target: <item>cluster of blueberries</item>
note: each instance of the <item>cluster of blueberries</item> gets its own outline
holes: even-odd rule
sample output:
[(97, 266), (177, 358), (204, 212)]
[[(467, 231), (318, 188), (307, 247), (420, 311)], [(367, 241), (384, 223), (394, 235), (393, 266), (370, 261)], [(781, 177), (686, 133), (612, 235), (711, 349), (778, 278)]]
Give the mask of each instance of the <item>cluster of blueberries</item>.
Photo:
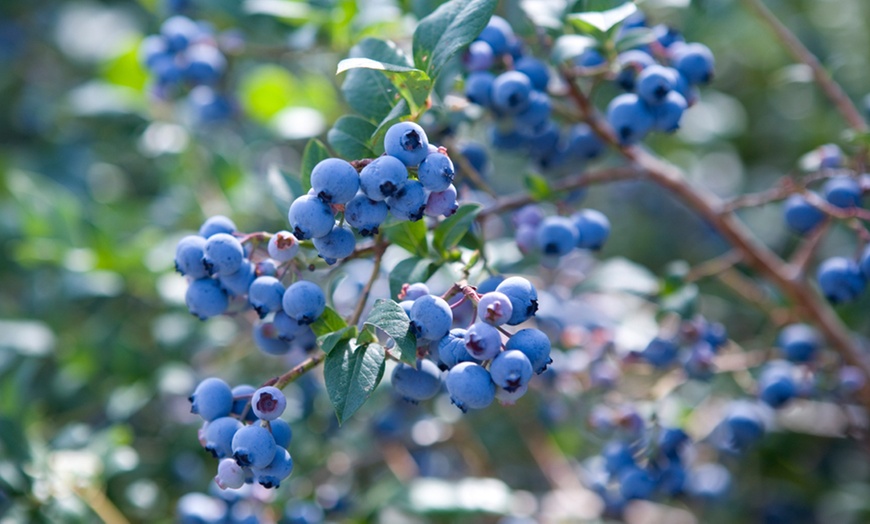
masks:
[[(352, 254), (356, 245), (354, 233), (344, 222), (356, 230), (363, 237), (377, 234), (380, 226), (390, 215), (399, 220), (418, 221), (424, 216), (436, 217), (452, 215), (458, 207), (456, 187), (452, 183), (455, 176), (454, 165), (444, 149), (430, 144), (424, 129), (414, 122), (402, 122), (392, 126), (387, 130), (384, 141), (385, 154), (375, 159), (355, 162), (361, 169), (342, 159), (330, 158), (320, 161), (311, 171), (311, 190), (293, 201), (287, 213), (293, 234), (299, 240), (312, 239), (315, 247), (322, 258), (331, 264)], [(343, 211), (343, 220), (336, 222), (336, 213)]]
[(700, 380), (709, 380), (715, 373), (714, 357), (728, 342), (727, 330), (721, 323), (709, 321), (701, 316), (682, 323), (678, 332), (671, 336), (658, 336), (653, 338), (643, 350), (632, 354), (630, 358), (637, 358), (650, 364), (656, 368), (661, 369), (669, 368), (678, 363), (682, 366), (686, 374), (690, 378)]
[(213, 30), (207, 23), (193, 20), (182, 15), (174, 15), (163, 22), (159, 34), (147, 36), (140, 45), (140, 59), (154, 77), (153, 93), (159, 98), (166, 99), (171, 98), (183, 92), (187, 93), (187, 101), (196, 119), (201, 123), (220, 121), (231, 117), (235, 109), (232, 100), (217, 88), (227, 68), (227, 59), (218, 47)]
[[(854, 301), (863, 293), (870, 278), (870, 247), (864, 249), (857, 260), (848, 257), (836, 256), (824, 260), (817, 269), (816, 280), (823, 294), (830, 302), (836, 304)], [(835, 207), (846, 211), (861, 208), (864, 189), (861, 180), (852, 174), (839, 173), (827, 179), (823, 185), (821, 196), (811, 190), (812, 200), (822, 200)], [(812, 203), (806, 194), (796, 193), (787, 198), (783, 206), (784, 218), (788, 228), (800, 235), (809, 234), (823, 223), (828, 215)], [(838, 147), (829, 144), (819, 149), (819, 165), (821, 170), (839, 170), (844, 167), (842, 155)]]
[(204, 449), (219, 460), (215, 482), (222, 489), (237, 489), (248, 483), (256, 482), (266, 488), (276, 488), (292, 473), (293, 461), (287, 449), (292, 437), (291, 429), (288, 423), (279, 418), (286, 408), (287, 401), (282, 391), (272, 386), (257, 387), (242, 385), (231, 388), (225, 381), (211, 376), (198, 384), (190, 398), (191, 412), (200, 416), (204, 421), (199, 433), (199, 439)]
[[(424, 283), (416, 283), (404, 286), (399, 298), (410, 319), (410, 328), (422, 349), (416, 365), (398, 364), (390, 377), (394, 390), (406, 400), (415, 403), (432, 398), (441, 391), (443, 380), (453, 404), (463, 411), (485, 408), (497, 399), (503, 404), (512, 404), (526, 393), (532, 376), (544, 372), (550, 362), (551, 343), (546, 334), (535, 328), (524, 328), (510, 335), (501, 325), (518, 325), (532, 318), (537, 310), (537, 290), (527, 279), (517, 276), (509, 277), (497, 276), (483, 281), (477, 289), (465, 287), (451, 304), (444, 298), (432, 294)], [(475, 306), (470, 324), (465, 327), (455, 327), (458, 316), (454, 317), (454, 310), (470, 302)], [(432, 358), (424, 358), (427, 352)]]
[(604, 214), (594, 209), (583, 209), (569, 216), (546, 216), (544, 210), (538, 204), (529, 204), (516, 211), (512, 217), (515, 230), (515, 239), (520, 250), (524, 253), (540, 252), (548, 256), (561, 257), (571, 252), (574, 248), (592, 250), (600, 250), (610, 235), (610, 222)]

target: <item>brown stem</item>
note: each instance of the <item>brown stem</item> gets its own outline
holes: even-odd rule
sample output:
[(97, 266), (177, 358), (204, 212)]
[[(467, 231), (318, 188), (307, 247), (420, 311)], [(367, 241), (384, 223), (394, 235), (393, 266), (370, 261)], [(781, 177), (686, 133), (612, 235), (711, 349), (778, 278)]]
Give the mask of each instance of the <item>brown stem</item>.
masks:
[(326, 355), (327, 354), (323, 353), (308, 358), (293, 368), (289, 370), (280, 376), (264, 383), (264, 386), (271, 385), (279, 389), (282, 389), (318, 365), (325, 359)]
[(692, 268), (686, 276), (686, 281), (693, 282), (701, 279), (719, 274), (731, 268), (737, 264), (742, 260), (741, 254), (735, 251), (730, 251), (720, 256), (704, 262)]
[(366, 284), (358, 301), (349, 325), (356, 326), (359, 322), (370, 294), (373, 286), (380, 274), (381, 263), (383, 255), (386, 249), (386, 244), (382, 242), (382, 238), (379, 233), (374, 248), (374, 263), (370, 277)]
[(806, 275), (808, 268), (813, 256), (825, 235), (830, 228), (831, 220), (826, 220), (820, 224), (807, 234), (796, 251), (792, 255), (789, 262), (795, 269), (797, 278), (802, 278)]

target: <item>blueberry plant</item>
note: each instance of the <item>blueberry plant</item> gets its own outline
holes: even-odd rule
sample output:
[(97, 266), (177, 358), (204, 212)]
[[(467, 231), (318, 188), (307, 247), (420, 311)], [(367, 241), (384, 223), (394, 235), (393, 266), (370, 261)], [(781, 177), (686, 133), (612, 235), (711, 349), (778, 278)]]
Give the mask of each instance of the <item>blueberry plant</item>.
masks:
[[(870, 393), (866, 308), (870, 273), (870, 213), (863, 207), (870, 140), (866, 117), (808, 48), (758, 0), (732, 6), (796, 62), (782, 77), (799, 77), (818, 94), (844, 134), (814, 137), (803, 157), (780, 158), (776, 177), (758, 175), (732, 192), (734, 148), (712, 149), (701, 137), (747, 117), (716, 86), (737, 87), (735, 56), (712, 53), (726, 45), (678, 23), (659, 2), (453, 0), (387, 7), (414, 12), (386, 24), (352, 29), (366, 17), (353, 2), (277, 2), (249, 0), (236, 7), (189, 1), (161, 2), (158, 21), (130, 55), (144, 76), (141, 151), (165, 167), (167, 154), (180, 153), (176, 184), (184, 187), (141, 212), (175, 234), (143, 241), (175, 266), (157, 286), (186, 314), (158, 316), (153, 337), (187, 346), (190, 373), (160, 368), (161, 392), (171, 391), (166, 418), (184, 422), (176, 436), (160, 411), (141, 449), (196, 449), (196, 457), (173, 451), (171, 469), (186, 493), (163, 501), (178, 522), (320, 522), (346, 519), (400, 521), (406, 513), (453, 522), (471, 514), (495, 522), (862, 522), (870, 508), (853, 500), (866, 490), (866, 464), (867, 436)], [(110, 500), (127, 496), (145, 521), (163, 521), (144, 510), (154, 483), (131, 484), (123, 495), (49, 477), (34, 486), (37, 501), (71, 490), (103, 520), (123, 522)], [(294, 30), (278, 46), (263, 44), (277, 19)], [(297, 81), (315, 62), (334, 79), (340, 102), (316, 74)], [(321, 115), (275, 102), (292, 93), (301, 104), (320, 99)], [(836, 491), (813, 483), (814, 467), (849, 487)], [(233, 198), (215, 197), (210, 178), (236, 183)], [(105, 403), (114, 414), (138, 392), (132, 386)], [(8, 468), (0, 461), (0, 520), (5, 507)], [(182, 215), (176, 207), (185, 197), (197, 201), (202, 213)], [(741, 150), (770, 153), (778, 144), (741, 144)], [(101, 165), (91, 176), (101, 184), (115, 172)], [(76, 268), (84, 255), (72, 251), (63, 263)], [(256, 20), (240, 29), (232, 26), (242, 15)], [(184, 338), (185, 320), (202, 336)], [(76, 440), (75, 426), (56, 439)], [(787, 463), (802, 455), (804, 471)], [(0, 41), (11, 34), (0, 19)], [(788, 99), (769, 102), (784, 112)]]

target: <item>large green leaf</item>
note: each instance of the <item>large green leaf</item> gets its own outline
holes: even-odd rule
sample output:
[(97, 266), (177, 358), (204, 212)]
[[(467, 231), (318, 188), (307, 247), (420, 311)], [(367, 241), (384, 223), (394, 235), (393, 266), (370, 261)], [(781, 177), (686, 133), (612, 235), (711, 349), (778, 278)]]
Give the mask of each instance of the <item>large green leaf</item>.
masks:
[(468, 232), (481, 208), (481, 205), (476, 203), (462, 204), (455, 213), (441, 222), (434, 231), (433, 242), (434, 247), (438, 252), (443, 254), (457, 245)]
[(440, 6), (431, 14), (420, 21), (413, 35), (413, 54), (415, 67), (425, 71), (434, 82), (448, 61), (477, 37), (486, 25), (494, 12), (498, 0), (452, 0)]
[(321, 161), (331, 157), (331, 155), (326, 147), (320, 140), (315, 138), (308, 141), (303, 152), (301, 171), (301, 183), (304, 191), (308, 191), (311, 187), (310, 179), (313, 168)]
[[(348, 70), (341, 89), (345, 99), (354, 110), (368, 119), (379, 121), (383, 120), (391, 111), (398, 101), (402, 99), (402, 95), (397, 87), (379, 70), (361, 67), (357, 67)], [(348, 60), (363, 59), (383, 64), (388, 64), (394, 68), (404, 67), (413, 70), (413, 65), (405, 54), (393, 43), (373, 38), (366, 38), (350, 49)]]
[(334, 348), (325, 359), (324, 368), (324, 377), (326, 388), (340, 424), (352, 416), (368, 399), (383, 377), (385, 366), (385, 352), (383, 347), (374, 343), (356, 347), (345, 341)]
[(353, 160), (367, 158), (371, 158), (375, 156), (369, 144), (372, 136), (376, 129), (375, 125), (363, 118), (353, 115), (345, 115), (338, 119), (327, 135), (327, 141), (340, 157)]
[(403, 220), (397, 222), (382, 229), (388, 240), (394, 244), (398, 245), (415, 255), (422, 257), (428, 254), (428, 246), (426, 238), (427, 229), (424, 220), (411, 221)]
[(380, 329), (393, 339), (400, 351), (400, 360), (413, 366), (416, 362), (416, 339), (410, 331), (410, 320), (402, 307), (392, 300), (378, 299), (375, 303), (365, 323)]
[(408, 283), (424, 282), (430, 278), (440, 266), (432, 260), (427, 258), (412, 257), (402, 261), (395, 266), (389, 275), (390, 291), (392, 297), (397, 297), (403, 284)]

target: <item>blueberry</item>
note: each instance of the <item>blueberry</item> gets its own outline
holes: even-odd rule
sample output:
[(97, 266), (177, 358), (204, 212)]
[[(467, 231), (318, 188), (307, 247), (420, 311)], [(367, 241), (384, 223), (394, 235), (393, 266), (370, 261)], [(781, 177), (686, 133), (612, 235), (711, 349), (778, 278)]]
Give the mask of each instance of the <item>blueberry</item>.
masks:
[(532, 377), (533, 371), (531, 363), (525, 354), (517, 350), (507, 350), (498, 354), (492, 361), (490, 367), (491, 376), (494, 383), (508, 392), (513, 392), (520, 388), (526, 386)]
[(654, 366), (658, 368), (668, 367), (676, 361), (678, 354), (678, 347), (673, 341), (657, 337), (650, 342), (640, 354), (642, 358)]
[(476, 289), (479, 294), (484, 294), (488, 293), (492, 291), (496, 291), (498, 285), (502, 283), (507, 278), (502, 275), (497, 274), (491, 276), (479, 283)]
[(522, 129), (534, 130), (539, 129), (547, 123), (551, 114), (551, 106), (549, 98), (546, 94), (536, 91), (532, 91), (529, 97), (529, 101), (525, 108), (514, 116), (514, 120), (518, 126)]
[(427, 359), (418, 359), (417, 366), (410, 366), (400, 362), (394, 369), (391, 376), (391, 383), (396, 392), (409, 402), (414, 403), (432, 398), (441, 390), (441, 372), (435, 363)]
[(652, 30), (657, 42), (663, 47), (666, 48), (677, 42), (684, 42), (685, 40), (682, 34), (676, 29), (664, 24), (660, 24), (653, 27)]
[[(463, 156), (474, 170), (482, 177), (486, 177), (489, 165), (489, 156), (485, 147), (479, 143), (473, 142), (468, 142), (461, 145), (458, 152)], [(461, 166), (457, 165), (457, 174), (460, 175), (462, 174)]]
[(286, 262), (293, 259), (298, 252), (299, 248), (299, 243), (296, 237), (288, 231), (283, 230), (277, 232), (269, 238), (267, 246), (267, 251), (270, 257), (280, 262)]
[(852, 260), (842, 257), (833, 257), (824, 261), (817, 270), (817, 280), (823, 295), (832, 303), (837, 304), (855, 300), (864, 290), (866, 286), (866, 280), (857, 264)]
[(425, 283), (419, 282), (417, 283), (403, 285), (402, 289), (399, 296), (404, 300), (408, 300), (413, 301), (417, 299), (430, 294), (430, 289)]
[(178, 52), (183, 50), (191, 43), (197, 40), (201, 34), (200, 27), (192, 20), (184, 16), (176, 15), (164, 21), (161, 27), (160, 32), (165, 39), (169, 51), (174, 52)]
[(658, 449), (660, 453), (671, 460), (679, 460), (679, 453), (690, 441), (688, 435), (681, 428), (662, 428), (658, 438)]
[(573, 60), (576, 65), (583, 68), (594, 68), (605, 65), (607, 61), (603, 55), (596, 49), (592, 48), (588, 48)]
[(578, 238), (577, 247), (583, 249), (597, 250), (601, 249), (608, 238), (610, 233), (610, 223), (607, 217), (602, 213), (593, 209), (584, 209), (570, 216), (578, 232)]
[(228, 416), (232, 410), (233, 400), (232, 390), (226, 382), (216, 377), (209, 377), (199, 383), (192, 394), (189, 398), (191, 405), (191, 413), (199, 415), (203, 420), (212, 421), (218, 418)]
[(299, 325), (309, 324), (315, 321), (321, 315), (325, 308), (326, 302), (325, 296), (323, 291), (318, 285), (308, 281), (299, 281), (288, 286), (283, 296), (282, 303), (284, 311), (288, 316), (297, 321)]
[(360, 188), (371, 200), (382, 201), (391, 196), (408, 180), (408, 173), (405, 164), (394, 156), (385, 155), (377, 158), (363, 168), (359, 175), (360, 179)]
[(616, 83), (626, 91), (634, 91), (636, 86), (636, 81), (637, 77), (642, 70), (647, 67), (655, 64), (655, 60), (646, 52), (639, 50), (630, 50), (620, 53), (617, 57), (617, 63), (619, 67), (619, 72), (616, 78)]
[(236, 432), (232, 440), (233, 457), (240, 466), (245, 467), (264, 468), (270, 464), (275, 455), (277, 449), (274, 437), (267, 429), (257, 424), (242, 427)]
[(549, 82), (549, 69), (545, 63), (533, 57), (522, 57), (514, 63), (514, 69), (526, 75), (530, 80), (534, 89), (541, 92), (546, 92)]
[(631, 93), (625, 93), (614, 98), (609, 104), (607, 110), (607, 119), (614, 131), (620, 143), (626, 145), (637, 143), (652, 129), (655, 123), (655, 119), (648, 105), (635, 94)]
[(422, 184), (416, 180), (409, 180), (392, 196), (386, 200), (390, 213), (395, 217), (401, 220), (416, 221), (421, 219), (424, 215), (427, 198), (426, 192)]
[(570, 218), (559, 216), (551, 216), (544, 219), (537, 231), (537, 244), (539, 249), (546, 255), (562, 256), (567, 254), (577, 245), (579, 237), (575, 224)]
[(356, 170), (350, 163), (338, 158), (327, 158), (316, 164), (311, 173), (311, 186), (317, 196), (326, 203), (339, 204), (344, 204), (350, 201), (356, 194), (359, 188), (360, 177)]
[(470, 409), (481, 409), (486, 407), (494, 401), (496, 388), (488, 371), (479, 365), (472, 362), (462, 362), (451, 368), (447, 375), (445, 381), (452, 403), (464, 412)]
[(222, 288), (227, 292), (229, 296), (241, 296), (247, 294), (250, 287), (256, 277), (254, 264), (247, 259), (243, 259), (237, 271), (229, 274), (223, 272), (218, 274), (218, 280)]
[[(232, 388), (233, 402), (231, 413), (239, 419), (249, 404), (251, 396), (256, 388), (250, 385), (242, 384)], [(248, 422), (252, 422), (257, 419), (252, 410), (248, 409), (247, 414), (244, 420)]]
[(194, 84), (217, 84), (226, 67), (226, 60), (222, 53), (213, 45), (205, 44), (197, 44), (188, 47), (184, 53), (184, 59), (186, 66), (183, 73), (188, 81)]
[(266, 488), (278, 488), (281, 481), (287, 478), (292, 473), (293, 467), (293, 461), (288, 451), (284, 448), (276, 445), (273, 458), (266, 466), (252, 469), (256, 479), (256, 482)]
[(282, 298), (282, 310), (275, 313), (272, 323), (274, 327), (276, 337), (287, 342), (292, 342), (299, 334), (303, 332), (306, 326), (300, 324), (294, 319), (288, 316), (283, 310), (283, 296)]
[(715, 375), (715, 366), (714, 362), (715, 354), (712, 347), (706, 342), (702, 340), (693, 344), (683, 360), (683, 368), (689, 378), (705, 381), (709, 380)]
[(454, 178), (455, 174), (453, 163), (446, 154), (438, 153), (429, 153), (421, 163), (418, 170), (418, 180), (426, 190), (438, 192), (446, 190), (451, 184)]
[(502, 293), (497, 291), (487, 293), (483, 294), (480, 298), (477, 309), (478, 318), (482, 321), (496, 326), (501, 325), (512, 317), (513, 307), (509, 297)]
[(208, 218), (201, 226), (198, 232), (199, 235), (203, 237), (208, 238), (217, 233), (222, 233), (231, 234), (236, 232), (237, 228), (233, 221), (227, 217), (222, 215), (215, 215)]
[(805, 324), (791, 324), (784, 327), (780, 332), (777, 338), (777, 345), (781, 350), (786, 359), (793, 362), (809, 362), (814, 358), (821, 345), (821, 338), (818, 332), (812, 326)]
[(217, 473), (215, 477), (215, 483), (222, 489), (237, 489), (243, 486), (248, 473), (231, 458), (225, 458), (219, 462)]
[(144, 64), (150, 70), (157, 61), (170, 56), (165, 38), (160, 35), (149, 35), (142, 40), (138, 50), (140, 62)]
[(763, 370), (758, 380), (759, 394), (760, 399), (775, 409), (783, 406), (797, 394), (797, 386), (792, 374), (792, 367), (784, 362), (770, 362)]
[(466, 352), (465, 343), (465, 339), (466, 329), (460, 328), (454, 328), (438, 341), (437, 352), (440, 362), (449, 369), (453, 367), (460, 362), (467, 361), (474, 361), (473, 357)]
[(707, 84), (712, 80), (714, 71), (714, 58), (712, 53), (709, 48), (702, 44), (698, 43), (691, 43), (680, 46), (673, 58), (673, 67), (679, 71), (692, 84)]
[(630, 447), (626, 443), (619, 441), (610, 441), (604, 447), (602, 451), (602, 456), (605, 462), (604, 465), (608, 473), (612, 475), (619, 475), (622, 471), (636, 466), (635, 459)]
[(510, 44), (515, 38), (512, 28), (506, 20), (498, 16), (493, 16), (478, 37), (478, 40), (485, 42), (490, 45), (492, 50), (495, 55), (501, 55), (508, 52)]
[(452, 323), (452, 310), (445, 300), (433, 295), (427, 295), (416, 299), (412, 305), (409, 317), (411, 321), (410, 326), (412, 332), (417, 338), (432, 341), (439, 340), (449, 333)]
[(283, 448), (287, 448), (292, 440), (292, 431), (290, 425), (282, 419), (278, 418), (270, 421), (270, 428), (277, 445)]
[(738, 451), (745, 449), (761, 439), (765, 431), (765, 425), (757, 406), (743, 402), (736, 402), (731, 405), (723, 422), (725, 428), (727, 432), (728, 443), (733, 449)]
[(584, 123), (574, 125), (570, 128), (567, 139), (566, 148), (567, 153), (571, 158), (575, 158), (583, 160), (590, 160), (599, 157), (607, 149), (605, 144), (588, 124)]
[(227, 233), (216, 233), (208, 238), (204, 250), (204, 256), (203, 263), (205, 267), (211, 274), (218, 273), (229, 275), (239, 270), (242, 264), (245, 255), (243, 247), (237, 238)]
[(424, 215), (433, 217), (444, 216), (452, 216), (460, 206), (457, 200), (457, 191), (455, 185), (451, 184), (444, 190), (437, 192), (433, 192), (429, 194), (424, 210)]
[(807, 233), (814, 229), (824, 220), (825, 214), (820, 210), (808, 202), (804, 196), (799, 194), (793, 194), (784, 202), (784, 218), (787, 226), (795, 232), (802, 235)]
[(665, 102), (667, 96), (676, 86), (678, 72), (668, 67), (656, 65), (650, 65), (641, 71), (636, 80), (636, 91), (639, 97), (650, 105), (658, 105)]
[(349, 225), (353, 227), (363, 236), (371, 236), (377, 234), (379, 227), (387, 217), (388, 211), (388, 205), (384, 202), (371, 199), (363, 193), (359, 193), (345, 206), (345, 219)]
[(318, 255), (322, 258), (329, 264), (334, 264), (337, 260), (346, 258), (352, 254), (356, 246), (356, 240), (352, 231), (346, 227), (336, 225), (331, 232), (322, 237), (314, 238), (313, 243), (318, 252)]
[(208, 276), (208, 273), (203, 263), (204, 251), (206, 239), (198, 235), (190, 235), (181, 239), (177, 245), (175, 257), (175, 267), (177, 271), (183, 275), (196, 279)]
[(653, 493), (656, 487), (655, 479), (646, 471), (636, 466), (632, 466), (621, 472), (619, 478), (621, 495), (627, 500), (640, 499), (649, 499)]
[(286, 398), (281, 390), (272, 386), (265, 386), (258, 389), (252, 394), (251, 403), (252, 410), (257, 417), (262, 420), (275, 420), (283, 413), (286, 407)]
[(416, 167), (424, 160), (429, 153), (428, 137), (422, 127), (413, 122), (400, 122), (392, 126), (387, 130), (384, 141), (384, 148), (387, 154), (397, 158), (409, 167)]
[(236, 109), (234, 102), (225, 95), (218, 92), (209, 86), (199, 85), (191, 90), (188, 96), (187, 101), (196, 124), (201, 125), (223, 121), (232, 117)]
[(670, 91), (659, 105), (649, 107), (654, 117), (654, 130), (669, 133), (675, 132), (679, 127), (679, 123), (685, 110), (688, 106), (687, 102), (683, 95), (676, 91)]
[(497, 76), (493, 81), (491, 89), (492, 104), (495, 108), (508, 114), (516, 114), (522, 111), (529, 103), (532, 90), (530, 78), (523, 73), (516, 71), (507, 71)]
[(468, 100), (473, 103), (485, 107), (491, 107), (492, 103), (492, 88), (495, 78), (494, 74), (484, 71), (480, 71), (469, 74), (465, 80), (465, 95)]
[(825, 199), (832, 205), (840, 208), (847, 209), (855, 207), (861, 207), (861, 189), (860, 185), (854, 178), (847, 176), (837, 176), (829, 179), (824, 185), (823, 188)]
[(229, 303), (226, 291), (222, 288), (217, 280), (210, 278), (201, 278), (191, 282), (185, 294), (185, 301), (190, 313), (202, 320), (222, 314), (228, 307)]
[(471, 43), (463, 56), (463, 63), (467, 71), (481, 71), (489, 69), (494, 64), (494, 54), (491, 46), (488, 43), (478, 40)]
[(496, 288), (496, 290), (508, 296), (511, 301), (513, 308), (513, 312), (510, 319), (506, 324), (513, 325), (517, 325), (529, 319), (536, 313), (538, 308), (537, 297), (537, 292), (533, 285), (526, 279), (522, 277), (516, 276), (505, 278)]
[(204, 448), (216, 458), (223, 458), (232, 456), (232, 439), (238, 429), (243, 427), (242, 423), (235, 418), (228, 416), (223, 416), (210, 421), (207, 426), (205, 432), (205, 441)]
[(474, 322), (466, 331), (464, 338), (466, 351), (475, 359), (481, 361), (490, 360), (496, 357), (499, 353), (502, 346), (501, 333), (497, 328), (490, 324), (483, 322)]
[(816, 150), (819, 160), (819, 169), (833, 169), (843, 167), (843, 151), (835, 144), (824, 144)]
[(332, 230), (335, 222), (333, 212), (325, 202), (313, 195), (304, 195), (294, 200), (288, 211), (288, 220), (293, 230), (292, 232), (298, 240), (303, 240), (325, 236)]
[(531, 363), (535, 373), (539, 374), (543, 373), (552, 361), (550, 357), (551, 347), (550, 340), (545, 333), (538, 329), (534, 328), (527, 328), (514, 333), (510, 338), (505, 345), (505, 350), (518, 350), (524, 353)]

